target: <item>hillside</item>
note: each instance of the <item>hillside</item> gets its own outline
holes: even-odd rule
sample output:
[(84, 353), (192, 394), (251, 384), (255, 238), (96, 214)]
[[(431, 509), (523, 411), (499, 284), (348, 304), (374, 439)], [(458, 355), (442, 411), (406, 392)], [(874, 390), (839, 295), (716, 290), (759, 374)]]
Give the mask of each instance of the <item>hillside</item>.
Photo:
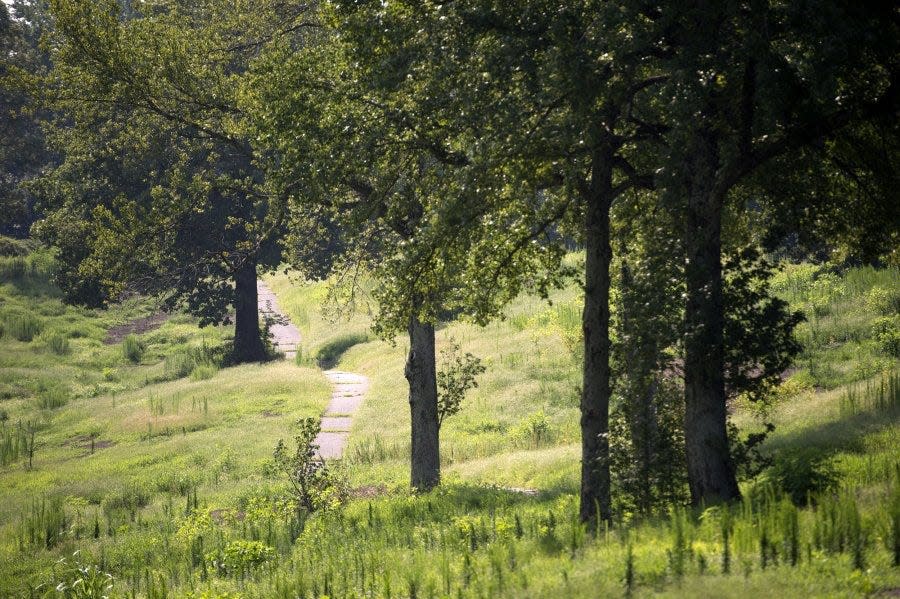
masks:
[[(393, 345), (370, 337), (365, 305), (333, 322), (322, 312), (327, 288), (277, 275), (266, 280), (303, 337), (297, 360), (236, 367), (222, 367), (220, 346), (227, 341), (228, 328), (201, 329), (187, 316), (174, 314), (152, 330), (121, 338), (122, 325), (156, 314), (150, 301), (134, 299), (103, 312), (66, 307), (46, 278), (51, 259), (38, 252), (25, 259), (2, 258), (0, 365), (0, 451), (0, 595), (14, 597), (83, 581), (109, 587), (109, 596), (178, 597), (342, 597), (647, 596), (890, 596), (900, 590), (900, 570), (893, 564), (900, 540), (900, 382), (897, 357), (900, 281), (897, 270), (853, 269), (837, 274), (816, 265), (790, 266), (777, 276), (775, 290), (810, 316), (797, 333), (805, 348), (766, 415), (738, 401), (733, 417), (745, 432), (758, 430), (766, 419), (776, 426), (763, 450), (781, 457), (756, 480), (743, 482), (744, 503), (731, 509), (681, 510), (639, 521), (626, 514), (595, 538), (576, 521), (580, 445), (578, 423), (580, 298), (574, 286), (554, 294), (552, 304), (521, 297), (508, 310), (506, 319), (484, 328), (457, 322), (439, 328), (438, 352), (454, 343), (482, 358), (487, 369), (457, 415), (442, 427), (443, 485), (419, 497), (407, 492), (409, 423), (402, 338)], [(371, 386), (354, 420), (342, 468), (354, 496), (347, 505), (299, 521), (287, 506), (284, 482), (270, 462), (277, 440), (290, 438), (297, 418), (322, 414), (331, 392), (319, 364), (368, 376)], [(812, 507), (797, 507), (773, 489), (804, 491), (820, 485)]]

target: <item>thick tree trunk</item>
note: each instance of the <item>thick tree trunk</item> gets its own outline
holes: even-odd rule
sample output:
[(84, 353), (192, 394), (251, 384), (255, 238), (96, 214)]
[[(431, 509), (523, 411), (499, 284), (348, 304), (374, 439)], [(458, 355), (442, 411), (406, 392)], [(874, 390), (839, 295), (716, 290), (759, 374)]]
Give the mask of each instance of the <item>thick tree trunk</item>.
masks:
[(435, 355), (435, 332), (432, 324), (421, 322), (416, 316), (412, 316), (408, 328), (410, 348), (405, 370), (405, 375), (409, 384), (409, 399), (411, 418), (411, 487), (422, 491), (428, 490), (439, 484), (440, 476), (439, 431)]
[(610, 379), (609, 297), (610, 289), (610, 264), (612, 256), (610, 241), (610, 211), (612, 200), (612, 174), (610, 162), (597, 152), (593, 158), (591, 182), (586, 199), (585, 241), (586, 249), (585, 280), (585, 301), (583, 315), (584, 352), (583, 389), (581, 401), (582, 463), (580, 506), (581, 521), (597, 523), (597, 519), (610, 520), (609, 412), (611, 388)]
[(234, 305), (236, 314), (233, 358), (238, 363), (263, 361), (266, 357), (265, 347), (261, 338), (259, 322), (258, 306), (256, 262), (248, 259), (243, 266), (235, 272), (235, 292)]
[(722, 198), (716, 197), (714, 190), (717, 156), (714, 136), (700, 133), (688, 165), (689, 181), (685, 242), (687, 262), (685, 268), (687, 299), (685, 313), (685, 424), (684, 428), (689, 485), (693, 504), (711, 504), (740, 497), (728, 444), (726, 422), (726, 399), (724, 379), (724, 312), (722, 286), (721, 243)]

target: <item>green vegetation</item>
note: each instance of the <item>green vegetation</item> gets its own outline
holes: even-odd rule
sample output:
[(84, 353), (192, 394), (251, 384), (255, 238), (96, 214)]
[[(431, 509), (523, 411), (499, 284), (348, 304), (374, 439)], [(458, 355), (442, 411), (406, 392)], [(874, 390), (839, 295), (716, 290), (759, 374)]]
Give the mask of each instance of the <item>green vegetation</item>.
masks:
[[(5, 0), (0, 6), (0, 365), (0, 597), (449, 598), (580, 596), (891, 596), (900, 589), (900, 205), (893, 200), (900, 185), (900, 21), (888, 2), (644, 2), (261, 0)], [(303, 330), (299, 340), (281, 310)]]
[[(554, 293), (552, 305), (525, 297), (511, 304), (506, 319), (484, 328), (457, 322), (440, 328), (437, 339), (448, 368), (459, 367), (459, 351), (478, 355), (486, 368), (456, 414), (442, 423), (445, 482), (437, 491), (416, 497), (406, 491), (409, 416), (401, 377), (405, 347), (364, 336), (368, 318), (362, 305), (334, 325), (318, 308), (325, 285), (291, 282), (284, 274), (268, 278), (282, 305), (300, 325), (308, 354), (339, 346), (337, 367), (367, 375), (372, 385), (354, 422), (346, 460), (337, 472), (317, 476), (313, 498), (326, 508), (301, 514), (284, 473), (298, 472), (293, 449), (272, 453), (279, 439), (295, 437), (293, 422), (322, 413), (329, 387), (317, 370), (284, 362), (219, 369), (215, 347), (225, 332), (197, 329), (191, 319), (176, 315), (157, 329), (134, 337), (146, 348), (139, 364), (129, 361), (118, 344), (102, 344), (112, 326), (148, 312), (149, 306), (136, 300), (102, 312), (63, 307), (53, 295), (26, 295), (13, 282), (3, 285), (3, 310), (32, 305), (52, 331), (66, 331), (70, 353), (48, 352), (40, 337), (27, 344), (7, 335), (0, 342), (6, 422), (2, 423), (2, 581), (16, 592), (66, 581), (77, 570), (116, 596), (181, 596), (343, 596), (515, 596), (631, 594), (744, 596), (778, 587), (780, 592), (863, 594), (900, 585), (900, 573), (892, 567), (900, 532), (899, 377), (894, 360), (874, 341), (873, 323), (882, 316), (867, 309), (875, 288), (895, 292), (897, 271), (852, 270), (826, 277), (829, 299), (819, 301), (819, 319), (801, 325), (804, 352), (799, 367), (778, 389), (764, 416), (777, 426), (763, 448), (773, 465), (745, 484), (742, 504), (696, 511), (680, 509), (641, 520), (623, 511), (610, 526), (595, 534), (578, 522), (578, 395), (577, 290), (571, 287)], [(775, 282), (794, 306), (809, 309), (818, 275), (801, 287), (795, 273), (823, 268), (789, 267)], [(809, 364), (828, 364), (845, 378), (830, 389), (816, 389)], [(748, 432), (761, 426), (759, 406), (739, 401), (735, 419)], [(340, 478), (345, 477), (355, 497), (341, 508)], [(857, 347), (856, 360), (840, 358), (835, 343)], [(860, 367), (868, 360), (883, 365), (883, 373)], [(836, 331), (857, 331), (837, 341)]]

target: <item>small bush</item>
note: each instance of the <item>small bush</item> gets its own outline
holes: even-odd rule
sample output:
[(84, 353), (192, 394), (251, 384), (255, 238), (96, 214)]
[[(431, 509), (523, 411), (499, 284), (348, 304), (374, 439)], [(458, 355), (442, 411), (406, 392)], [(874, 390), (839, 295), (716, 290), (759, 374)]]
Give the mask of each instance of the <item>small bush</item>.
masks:
[(865, 299), (866, 307), (869, 311), (886, 316), (895, 315), (900, 313), (900, 290), (881, 287), (873, 287), (866, 295)]
[(802, 448), (794, 451), (781, 453), (774, 459), (774, 463), (768, 472), (771, 478), (791, 499), (796, 505), (805, 505), (810, 497), (832, 489), (836, 486), (838, 479), (837, 471), (831, 459), (820, 451), (813, 448)]
[(43, 327), (42, 321), (31, 314), (15, 313), (5, 315), (3, 322), (3, 328), (4, 334), (7, 334), (22, 342), (31, 342), (41, 331)]
[(469, 390), (478, 386), (476, 378), (486, 370), (480, 359), (470, 353), (460, 354), (460, 346), (451, 340), (449, 348), (442, 353), (442, 366), (437, 374), (439, 428), (443, 423), (444, 419), (459, 412), (462, 401)]
[(295, 440), (296, 447), (292, 452), (280, 439), (273, 453), (274, 469), (286, 475), (290, 481), (293, 492), (293, 499), (298, 515), (337, 508), (349, 498), (349, 492), (345, 480), (323, 460), (318, 455), (318, 446), (315, 440), (320, 430), (320, 421), (316, 418), (304, 418), (297, 421), (298, 431)]
[(144, 344), (134, 335), (127, 335), (122, 343), (122, 348), (124, 359), (136, 364), (141, 362), (145, 349)]
[(552, 438), (552, 434), (551, 425), (544, 412), (541, 410), (531, 414), (520, 422), (512, 431), (513, 438), (520, 444), (530, 448), (534, 448), (539, 447), (549, 442)]
[(900, 321), (900, 317), (882, 317), (875, 320), (872, 327), (873, 336), (882, 352), (896, 358), (900, 358)]
[(221, 576), (235, 576), (247, 574), (269, 561), (275, 559), (276, 555), (275, 550), (259, 541), (237, 540), (227, 544), (223, 550), (210, 552), (206, 555), (206, 560), (209, 566)]

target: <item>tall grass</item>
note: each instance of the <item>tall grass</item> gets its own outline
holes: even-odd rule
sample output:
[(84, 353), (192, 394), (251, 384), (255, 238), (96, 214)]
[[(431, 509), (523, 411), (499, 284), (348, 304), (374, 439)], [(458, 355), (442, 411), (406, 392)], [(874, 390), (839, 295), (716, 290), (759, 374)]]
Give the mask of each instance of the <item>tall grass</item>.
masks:
[(62, 332), (56, 330), (46, 331), (40, 336), (45, 346), (54, 354), (62, 356), (71, 353), (71, 347), (67, 335)]
[(136, 364), (141, 362), (145, 349), (144, 345), (135, 335), (128, 335), (123, 339), (122, 346), (122, 352), (125, 359)]
[(37, 317), (33, 315), (25, 313), (14, 312), (4, 315), (2, 319), (2, 329), (4, 335), (8, 335), (22, 342), (30, 342), (40, 333), (43, 327), (43, 322)]

